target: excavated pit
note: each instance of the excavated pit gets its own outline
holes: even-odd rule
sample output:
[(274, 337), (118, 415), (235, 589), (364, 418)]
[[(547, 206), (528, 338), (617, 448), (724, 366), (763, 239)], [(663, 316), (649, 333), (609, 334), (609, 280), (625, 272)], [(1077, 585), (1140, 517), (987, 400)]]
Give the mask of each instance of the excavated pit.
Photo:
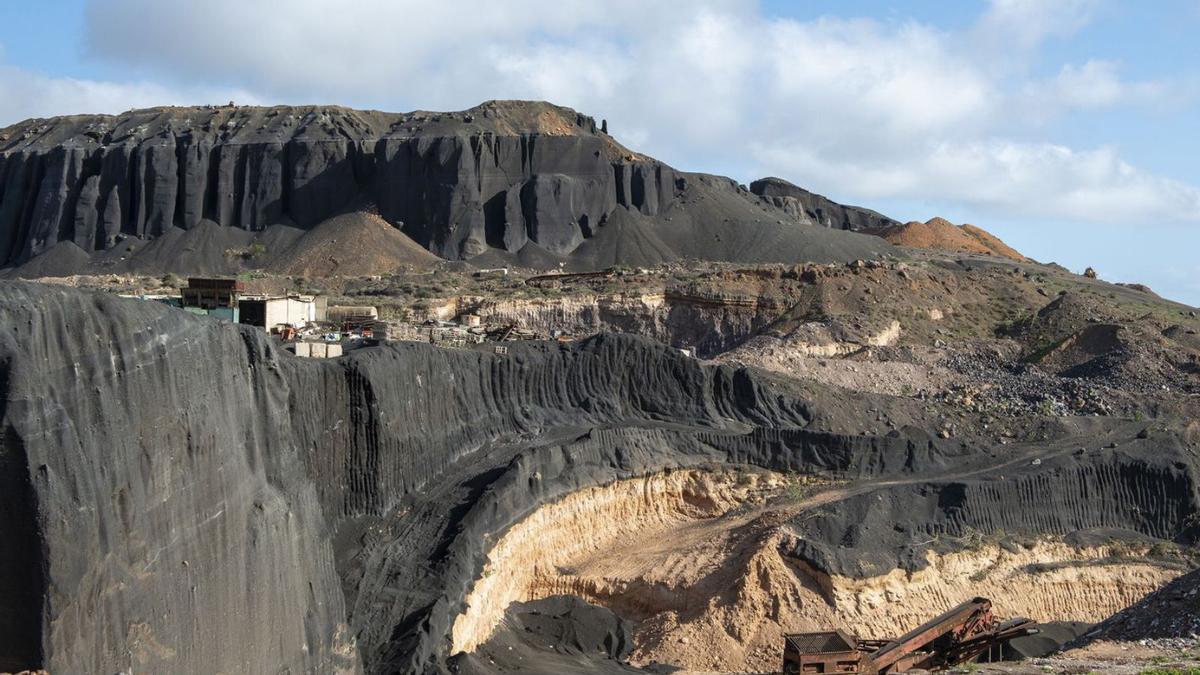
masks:
[(751, 468), (725, 468), (713, 470), (677, 470), (580, 490), (537, 509), (497, 540), (452, 630), (452, 653), (474, 651), (491, 639), (510, 605), (572, 594), (634, 622), (632, 664), (662, 663), (697, 671), (762, 672), (777, 667), (780, 634), (840, 627), (865, 637), (884, 638), (906, 631), (956, 603), (978, 594), (991, 598), (1002, 616), (1026, 616), (1038, 621), (1099, 621), (1136, 601), (1182, 573), (1180, 566), (1144, 557), (1151, 544), (1110, 543), (1077, 547), (1049, 536), (1020, 543), (981, 541), (949, 553), (926, 552), (924, 567), (916, 571), (897, 569), (881, 575), (859, 578), (821, 572), (806, 561), (790, 555), (796, 535), (792, 523), (819, 508), (832, 508), (847, 493), (843, 485), (803, 485), (781, 474)]
[[(645, 293), (587, 294), (570, 297), (495, 300), (469, 305), (468, 309), (490, 323), (516, 325), (543, 335), (550, 335), (558, 331), (574, 335), (589, 335), (601, 332), (620, 332), (647, 336), (676, 347), (694, 348), (699, 357), (710, 358), (741, 343), (774, 320), (785, 306), (757, 295), (697, 296), (669, 290), (665, 292)], [(461, 303), (452, 303), (455, 312), (461, 308)]]
[[(16, 575), (0, 585), (0, 627), (24, 626), (30, 641), (0, 641), (0, 660), (57, 672), (448, 672), (465, 663), (479, 673), (501, 672), (491, 660), (453, 654), (485, 641), (502, 612), (510, 616), (502, 635), (547, 673), (559, 673), (556, 627), (526, 606), (523, 618), (506, 611), (513, 601), (534, 598), (591, 632), (571, 639), (573, 667), (625, 672), (620, 655), (724, 671), (775, 666), (780, 631), (840, 624), (870, 635), (889, 634), (975, 592), (991, 593), (1002, 611), (1047, 618), (1098, 618), (1175, 574), (1173, 567), (1126, 556), (1070, 535), (1104, 529), (1124, 531), (1127, 545), (1196, 544), (1199, 461), (1186, 432), (1157, 424), (1103, 417), (1059, 420), (1040, 441), (997, 447), (978, 439), (940, 437), (902, 401), (885, 402), (782, 381), (747, 368), (703, 363), (645, 338), (604, 334), (570, 344), (513, 342), (504, 355), (402, 343), (357, 350), (337, 360), (298, 359), (282, 351), (260, 331), (195, 317), (163, 305), (38, 284), (0, 284), (0, 458), (6, 531), (19, 546), (0, 554), (0, 569)], [(904, 424), (881, 434), (856, 421), (882, 403)], [(803, 486), (768, 471), (841, 477), (851, 483)], [(1092, 586), (1092, 595), (1041, 595), (1038, 587)], [(546, 629), (541, 643), (516, 640), (521, 623)], [(606, 606), (603, 612), (549, 597), (563, 592)], [(1038, 544), (1012, 552), (999, 529)], [(630, 621), (634, 649), (627, 647), (616, 612)], [(994, 538), (972, 543), (969, 532), (991, 533)], [(901, 602), (909, 615), (888, 615)]]

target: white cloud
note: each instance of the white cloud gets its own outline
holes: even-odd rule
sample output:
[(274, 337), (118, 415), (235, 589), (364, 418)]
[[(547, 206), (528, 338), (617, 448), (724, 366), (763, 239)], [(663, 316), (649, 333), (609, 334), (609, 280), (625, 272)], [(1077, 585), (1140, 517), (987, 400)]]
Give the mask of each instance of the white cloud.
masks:
[(1154, 83), (1137, 83), (1131, 84), (1120, 81), (1116, 71), (1116, 64), (1109, 61), (1090, 60), (1081, 67), (1070, 64), (1064, 65), (1053, 82), (1055, 98), (1067, 104), (1080, 108), (1106, 107), (1130, 98), (1155, 97), (1162, 95), (1164, 88)]
[(1099, 0), (992, 0), (988, 9), (972, 32), (970, 37), (976, 49), (983, 49), (991, 52), (990, 56), (1000, 53), (1018, 57), (1040, 45), (1049, 38), (1060, 38), (1072, 35), (1088, 24), (1099, 9)]
[(1013, 96), (1013, 108), (1022, 111), (1025, 118), (1031, 121), (1042, 122), (1056, 118), (1066, 113), (1116, 107), (1166, 109), (1196, 100), (1197, 88), (1192, 82), (1157, 80), (1131, 81), (1124, 80), (1119, 76), (1120, 64), (1104, 60), (1089, 60), (1082, 65), (1064, 64), (1054, 78), (1026, 82)]
[[(635, 0), (560, 0), (462, 1), (434, 3), (417, 0), (292, 0), (284, 11), (272, 0), (209, 0), (203, 3), (179, 3), (156, 0), (110, 0), (89, 4), (90, 53), (201, 79), (232, 79), (287, 96), (362, 97), (383, 91), (423, 106), (461, 106), (480, 101), (496, 73), (496, 52), (511, 58), (528, 58), (549, 47), (640, 39), (677, 19), (705, 8), (752, 8), (750, 0), (709, 0), (645, 3)], [(144, 30), (148, 26), (184, 26), (186, 30)]]
[[(0, 115), (61, 113), (193, 100), (250, 100), (247, 89), (266, 102), (332, 102), (397, 110), (463, 108), (489, 98), (544, 98), (609, 119), (612, 131), (629, 145), (685, 168), (734, 173), (743, 180), (768, 172), (855, 202), (895, 198), (950, 202), (1000, 213), (1112, 222), (1133, 218), (1178, 221), (1200, 221), (1200, 190), (1131, 166), (1112, 148), (1071, 149), (1039, 136), (1048, 122), (1067, 114), (1165, 100), (1174, 95), (1170, 83), (1123, 80), (1118, 62), (1099, 60), (1063, 65), (1054, 77), (1037, 79), (1028, 66), (1044, 42), (1077, 33), (1098, 12), (1095, 0), (995, 0), (971, 29), (948, 33), (920, 23), (827, 18), (799, 21), (767, 17), (754, 0), (698, 0), (694, 2), (485, 0), (444, 3), (379, 0), (294, 0), (284, 15), (269, 0), (212, 0), (201, 4), (137, 0), (109, 0), (88, 6), (90, 54), (171, 81), (194, 83), (184, 90), (146, 83), (103, 83), (47, 78), (9, 69), (0, 75)], [(146, 25), (187, 27), (147, 32)]]
[(876, 199), (898, 195), (926, 200), (958, 202), (995, 215), (1062, 218), (1093, 222), (1128, 223), (1155, 223), (1163, 221), (1200, 222), (1200, 189), (1141, 170), (1121, 160), (1111, 147), (1081, 152), (1060, 145), (994, 139), (965, 142), (940, 141), (904, 160), (888, 164), (820, 154), (794, 147), (760, 146), (755, 149), (764, 164), (788, 166), (797, 174), (824, 172), (835, 185), (858, 185), (858, 193)]
[(897, 146), (907, 147), (911, 138), (948, 133), (967, 133), (979, 127), (995, 104), (997, 93), (982, 75), (948, 52), (941, 35), (925, 27), (909, 23), (893, 30), (869, 21), (847, 21), (824, 19), (809, 23), (777, 22), (768, 27), (768, 39), (763, 50), (769, 85), (761, 94), (764, 98), (751, 104), (769, 106), (782, 135), (789, 128), (801, 129), (812, 144), (846, 147), (858, 152), (886, 151)]

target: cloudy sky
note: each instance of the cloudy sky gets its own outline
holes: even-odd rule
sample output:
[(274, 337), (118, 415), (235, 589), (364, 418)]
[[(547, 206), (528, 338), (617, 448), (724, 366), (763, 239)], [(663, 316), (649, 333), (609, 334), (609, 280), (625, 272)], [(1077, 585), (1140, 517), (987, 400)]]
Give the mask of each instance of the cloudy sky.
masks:
[(547, 99), (605, 119), (619, 141), (683, 169), (727, 174), (745, 182), (764, 175), (777, 175), (843, 202), (866, 205), (901, 220), (945, 217), (986, 227), (1029, 255), (1080, 270), (1090, 265), (1111, 281), (1142, 281), (1166, 296), (1200, 305), (1200, 41), (1200, 1), (998, 0), (983, 2), (832, 0), (785, 2), (742, 0), (472, 0), (437, 2), (398, 0), (179, 0), (45, 0), (0, 3), (0, 126), (29, 117), (193, 103), (332, 103), (385, 110), (462, 109), (491, 98)]

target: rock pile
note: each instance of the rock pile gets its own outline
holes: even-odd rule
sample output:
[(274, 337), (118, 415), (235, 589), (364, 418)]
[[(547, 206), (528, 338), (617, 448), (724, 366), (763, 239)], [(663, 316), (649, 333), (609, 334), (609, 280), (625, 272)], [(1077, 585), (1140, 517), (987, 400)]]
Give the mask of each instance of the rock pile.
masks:
[(1137, 641), (1146, 646), (1168, 648), (1195, 647), (1200, 640), (1200, 569), (1181, 576), (1149, 595), (1141, 601), (1105, 620), (1082, 637), (1079, 644), (1103, 640), (1120, 641)]

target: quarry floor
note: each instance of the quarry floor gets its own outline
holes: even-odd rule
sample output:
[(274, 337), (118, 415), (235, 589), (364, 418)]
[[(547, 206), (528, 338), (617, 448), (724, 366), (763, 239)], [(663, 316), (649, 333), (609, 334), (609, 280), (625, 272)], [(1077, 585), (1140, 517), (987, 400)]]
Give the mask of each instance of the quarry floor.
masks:
[(563, 595), (579, 596), (635, 622), (631, 665), (646, 667), (665, 664), (692, 672), (768, 672), (778, 663), (780, 634), (842, 627), (860, 636), (882, 639), (910, 629), (949, 606), (978, 594), (991, 598), (1000, 617), (1026, 616), (1038, 621), (1071, 620), (1097, 622), (1126, 607), (1181, 573), (1180, 568), (1103, 545), (1077, 549), (1049, 539), (1009, 547), (988, 541), (949, 555), (928, 554), (926, 569), (859, 580), (823, 574), (782, 553), (794, 519), (852, 496), (905, 483), (954, 480), (1040, 459), (1054, 451), (1040, 449), (967, 472), (842, 484), (803, 480), (768, 472), (735, 470), (677, 471), (580, 491), (542, 508), (513, 528), (493, 547), (487, 566), (454, 630), (455, 651), (470, 651), (489, 638), (509, 604)]

